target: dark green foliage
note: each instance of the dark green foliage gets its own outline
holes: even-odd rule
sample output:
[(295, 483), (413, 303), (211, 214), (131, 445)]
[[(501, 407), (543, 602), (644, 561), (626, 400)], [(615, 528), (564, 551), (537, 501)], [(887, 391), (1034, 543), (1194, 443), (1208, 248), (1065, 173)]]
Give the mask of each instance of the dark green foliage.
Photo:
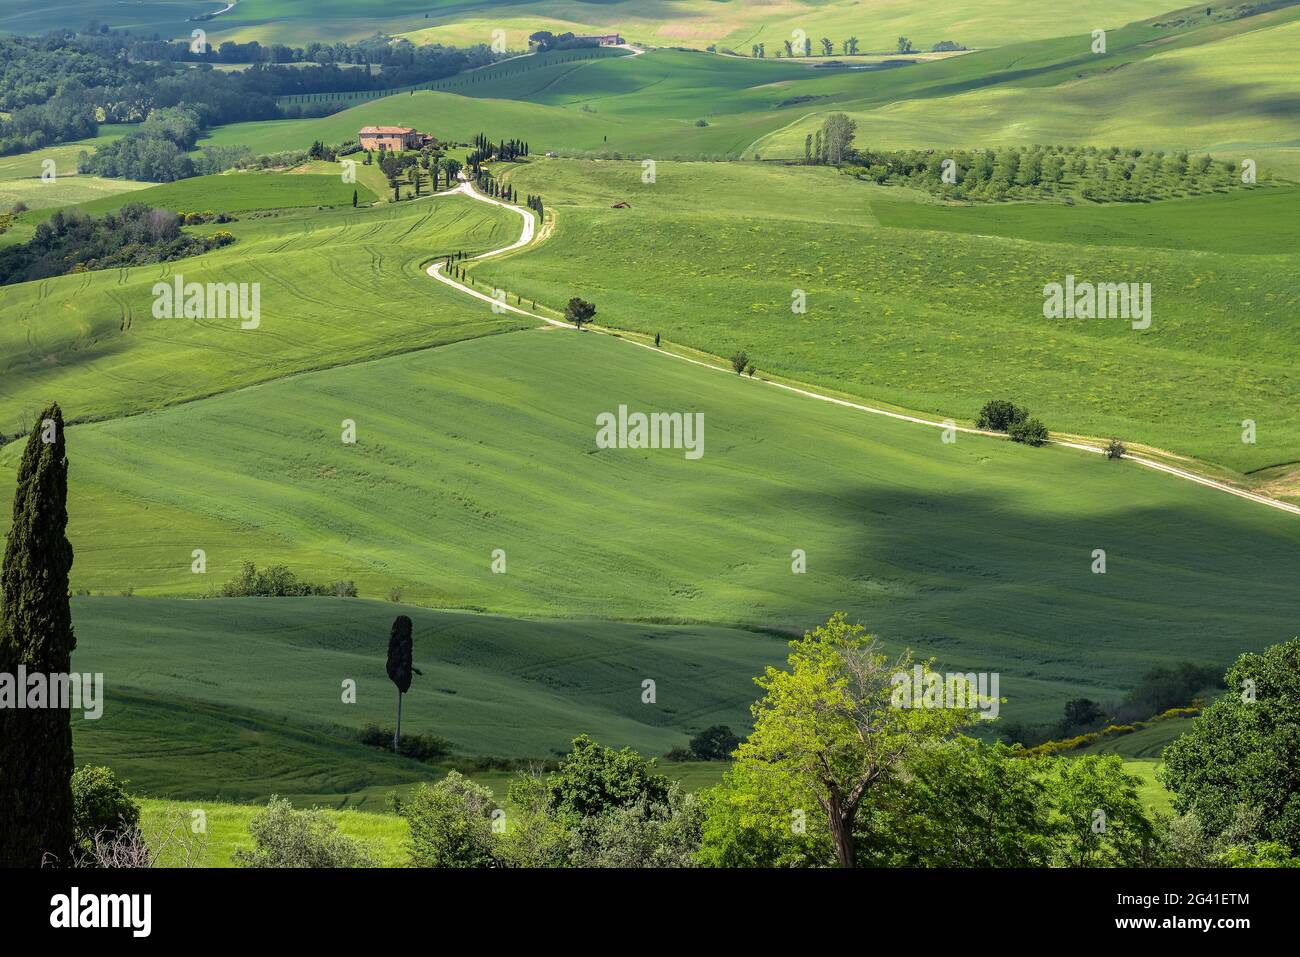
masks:
[(1256, 832), (1262, 839), (1283, 843), (1292, 853), (1300, 852), (1300, 779), (1295, 771), (1300, 765), (1300, 637), (1255, 653), (1242, 654), (1226, 673), (1227, 692), (1216, 699), (1192, 724), (1192, 729), (1164, 749), (1164, 782), (1174, 795), (1174, 808), (1183, 814), (1194, 809), (1208, 835), (1219, 836), (1230, 828), (1243, 807), (1259, 814)]
[(1049, 438), (1048, 430), (1042, 422), (1035, 418), (1030, 418), (1024, 421), (1013, 424), (1008, 430), (1008, 434), (1012, 441), (1036, 447), (1045, 444)]
[(1190, 706), (1199, 692), (1211, 691), (1222, 687), (1222, 677), (1218, 668), (1185, 662), (1168, 667), (1159, 666), (1148, 671), (1137, 686), (1124, 699), (1117, 713), (1118, 720), (1146, 719), (1172, 708)]
[[(74, 553), (67, 537), (67, 462), (62, 412), (56, 403), (36, 418), (17, 472), (12, 525), (8, 535), (0, 584), (0, 673), (14, 675), (20, 663), (30, 672), (69, 674), (75, 641), (70, 612), (68, 580)], [(66, 862), (74, 844), (72, 791), (73, 753), (69, 711), (61, 708), (21, 709), (0, 708), (0, 867), (38, 867), (47, 852)]]
[(722, 725), (713, 725), (690, 739), (690, 750), (694, 757), (700, 760), (727, 760), (739, 744), (739, 739), (729, 727)]
[[(1172, 152), (1076, 146), (1040, 146), (1035, 145), (974, 150), (921, 150), (899, 151), (847, 150), (842, 161), (856, 176), (883, 184), (906, 185), (955, 200), (992, 201), (1075, 196), (1095, 202), (1143, 202), (1245, 187), (1238, 174), (1239, 163), (1213, 160), (1209, 155), (1191, 156), (1185, 151)], [(944, 178), (944, 162), (950, 160), (952, 172), (947, 183)]]
[(643, 799), (651, 804), (667, 802), (670, 784), (666, 777), (655, 772), (655, 759), (647, 760), (628, 747), (618, 751), (598, 744), (585, 734), (573, 739), (571, 752), (561, 760), (558, 770), (547, 777), (547, 789), (551, 809), (562, 814), (593, 817), (615, 808), (627, 807)]
[(497, 861), (499, 840), (492, 827), (492, 815), (495, 805), (491, 791), (464, 778), (457, 771), (450, 771), (444, 780), (431, 784), (421, 784), (400, 802), (400, 814), (408, 820), (411, 836), (408, 847), (412, 865), (418, 867), (446, 867), (469, 868), (494, 866)]
[(1064, 728), (1069, 730), (1091, 726), (1103, 718), (1103, 711), (1098, 703), (1084, 697), (1067, 702), (1064, 709)]
[(352, 581), (339, 581), (329, 584), (314, 584), (301, 580), (284, 565), (274, 565), (259, 571), (253, 562), (244, 562), (240, 574), (223, 586), (220, 592), (220, 597), (288, 597), (315, 596), (357, 597), (356, 587)]
[(1014, 425), (1024, 422), (1028, 417), (1028, 410), (1020, 408), (1006, 400), (989, 400), (981, 410), (976, 422), (977, 428), (985, 430), (1002, 431), (1007, 431)]
[(31, 241), (0, 250), (0, 285), (34, 280), (75, 272), (165, 262), (195, 255), (233, 243), (233, 235), (223, 230), (209, 236), (197, 236), (181, 231), (182, 217), (174, 212), (133, 203), (95, 220), (76, 210), (65, 213), (61, 209), (38, 225)]
[(391, 628), (387, 660), (387, 673), (402, 695), (409, 690), (412, 680), (412, 672), (422, 673), (412, 667), (412, 621), (407, 615), (398, 615)]
[(730, 362), (733, 369), (737, 374), (743, 374), (750, 361), (747, 352), (740, 350), (731, 357)]
[(1029, 761), (1015, 759), (1011, 750), (1002, 745), (987, 746), (965, 737), (923, 750), (908, 764), (908, 776), (883, 790), (879, 803), (860, 821), (858, 846), (865, 866), (942, 867), (1038, 867), (1047, 864), (1053, 843), (1052, 792), (1041, 768)]
[(139, 809), (126, 790), (126, 782), (119, 780), (111, 768), (87, 765), (76, 769), (71, 780), (75, 836), (79, 848), (84, 852), (92, 850), (96, 837), (106, 840), (138, 826), (140, 813)]
[(1112, 438), (1109, 442), (1106, 448), (1105, 453), (1108, 459), (1115, 460), (1123, 458), (1127, 451), (1123, 443), (1116, 438)]
[(566, 307), (565, 318), (580, 329), (582, 325), (590, 322), (596, 313), (596, 305), (574, 296), (569, 301)]
[[(398, 750), (399, 755), (421, 761), (434, 761), (447, 757), (451, 752), (451, 744), (447, 740), (431, 734), (407, 733), (400, 740)], [(360, 740), (368, 746), (390, 750), (395, 736), (394, 729), (384, 728), (374, 724), (369, 724), (360, 732)]]

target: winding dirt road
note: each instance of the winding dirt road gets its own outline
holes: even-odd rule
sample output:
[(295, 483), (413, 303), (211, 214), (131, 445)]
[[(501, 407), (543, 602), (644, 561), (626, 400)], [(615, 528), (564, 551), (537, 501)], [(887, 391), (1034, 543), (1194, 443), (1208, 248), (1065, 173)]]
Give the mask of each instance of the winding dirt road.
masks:
[[(992, 432), (874, 407), (824, 394), (810, 389), (765, 379), (749, 379), (754, 382), (858, 411), (929, 427), (1008, 440), (1004, 433)], [(1216, 490), (1300, 516), (1300, 506), (1278, 500), (1169, 464), (1130, 453), (1124, 456), (1125, 460)], [(459, 186), (431, 197), (459, 194), (513, 211), (522, 216), (524, 224), (520, 238), (510, 245), (472, 257), (468, 261), (488, 259), (530, 245), (538, 235), (536, 217), (532, 210), (507, 203), (478, 192), (469, 181), (463, 181)], [(501, 301), (463, 284), (444, 273), (444, 263), (438, 262), (427, 268), (430, 276), (464, 294), (494, 305), (499, 310), (533, 318), (554, 326), (574, 328), (572, 324), (548, 318)], [(735, 375), (729, 368), (668, 352), (645, 343), (615, 336), (620, 341), (666, 357), (728, 375)], [(1104, 449), (1093, 445), (1054, 439), (1050, 444), (1095, 454), (1105, 454)], [(599, 330), (589, 330), (598, 334), (609, 335)]]

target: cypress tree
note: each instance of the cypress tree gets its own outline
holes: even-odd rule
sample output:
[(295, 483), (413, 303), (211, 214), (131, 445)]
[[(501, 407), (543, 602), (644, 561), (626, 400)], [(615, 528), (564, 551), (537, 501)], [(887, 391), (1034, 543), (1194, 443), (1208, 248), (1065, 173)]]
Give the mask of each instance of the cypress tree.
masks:
[[(11, 528), (8, 535), (0, 581), (0, 674), (12, 675), (15, 682), (19, 665), (24, 665), (28, 674), (67, 675), (75, 642), (69, 603), (69, 573), (74, 559), (67, 536), (67, 466), (62, 415), (56, 403), (40, 415), (28, 440), (18, 471)], [(39, 867), (46, 852), (65, 862), (74, 842), (71, 784), (73, 755), (69, 710), (58, 707), (19, 709), (0, 706), (0, 867)], [(14, 687), (15, 694), (26, 694), (26, 688)]]

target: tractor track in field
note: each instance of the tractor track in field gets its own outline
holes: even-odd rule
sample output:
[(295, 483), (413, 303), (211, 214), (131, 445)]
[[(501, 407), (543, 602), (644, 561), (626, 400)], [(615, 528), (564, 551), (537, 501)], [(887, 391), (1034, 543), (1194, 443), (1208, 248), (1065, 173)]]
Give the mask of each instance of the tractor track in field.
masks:
[[(1010, 441), (1005, 433), (995, 432), (872, 406), (819, 392), (812, 388), (768, 379), (750, 379), (788, 392), (851, 409), (914, 424)], [(1153, 470), (1296, 515), (1300, 515), (1300, 506), (1269, 497), (1196, 472), (1143, 456), (1126, 453), (1124, 459)], [(458, 187), (430, 197), (459, 194), (513, 211), (523, 218), (524, 224), (520, 238), (509, 245), (466, 258), (466, 263), (490, 259), (528, 246), (546, 240), (548, 233), (537, 229), (537, 217), (532, 210), (507, 203), (478, 192), (466, 179)], [(573, 324), (547, 317), (501, 301), (460, 282), (445, 273), (446, 262), (440, 261), (427, 266), (426, 272), (429, 276), (461, 293), (490, 304), (497, 310), (533, 318), (554, 326), (573, 329)], [(590, 330), (667, 357), (725, 374), (735, 375), (727, 366), (674, 353), (598, 328)], [(1049, 444), (1094, 454), (1105, 454), (1104, 440), (1076, 441), (1049, 438)]]

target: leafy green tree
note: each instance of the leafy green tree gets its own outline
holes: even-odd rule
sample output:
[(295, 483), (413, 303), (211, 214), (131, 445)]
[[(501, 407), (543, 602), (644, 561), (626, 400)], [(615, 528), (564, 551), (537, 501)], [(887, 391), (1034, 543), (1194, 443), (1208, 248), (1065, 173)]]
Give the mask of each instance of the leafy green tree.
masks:
[[(74, 554), (67, 536), (67, 461), (63, 417), (56, 403), (38, 415), (18, 466), (12, 517), (0, 579), (0, 673), (14, 675), (21, 663), (29, 673), (69, 674), (75, 641), (70, 611), (68, 582)], [(72, 790), (73, 752), (69, 710), (56, 707), (16, 709), (10, 704), (0, 708), (0, 867), (39, 867), (46, 852), (64, 860), (74, 846), (74, 827)]]
[(1036, 447), (1046, 444), (1049, 440), (1049, 434), (1045, 425), (1038, 418), (1030, 418), (1025, 421), (1013, 425), (1007, 430), (1011, 441)]
[(727, 760), (738, 745), (739, 739), (730, 728), (724, 725), (714, 725), (693, 736), (689, 743), (692, 754), (699, 760)]
[(348, 868), (377, 866), (377, 861), (372, 848), (339, 832), (335, 820), (321, 809), (297, 810), (286, 800), (273, 795), (265, 808), (258, 811), (250, 821), (248, 829), (253, 841), (252, 849), (236, 848), (233, 857), (238, 866), (254, 868)]
[[(911, 679), (913, 662), (908, 654), (891, 661), (860, 625), (850, 625), (840, 612), (821, 626), (790, 644), (789, 672), (770, 667), (755, 681), (766, 694), (753, 705), (754, 731), (736, 752), (736, 766), (771, 786), (784, 779), (789, 792), (815, 802), (828, 825), (838, 864), (842, 867), (858, 866), (855, 825), (863, 800), (898, 774), (902, 765), (922, 747), (942, 740), (975, 719), (975, 702), (967, 700), (958, 707), (902, 706), (895, 691), (898, 675)], [(930, 672), (929, 664), (919, 663), (923, 683)]]
[(829, 829), (810, 819), (816, 799), (805, 790), (804, 782), (751, 765), (736, 764), (725, 773), (721, 784), (700, 793), (704, 815), (697, 861), (703, 866), (732, 868), (815, 867), (833, 867), (836, 860)]
[(1104, 716), (1101, 707), (1094, 701), (1084, 698), (1078, 698), (1067, 702), (1064, 708), (1064, 718), (1066, 729), (1086, 727), (1100, 720)]
[(408, 848), (412, 865), (419, 867), (448, 867), (465, 868), (494, 866), (498, 855), (498, 837), (492, 827), (492, 813), (495, 808), (492, 791), (463, 777), (459, 772), (451, 771), (443, 780), (432, 784), (420, 784), (400, 805), (400, 813), (408, 822), (411, 834)]
[(1028, 410), (1015, 406), (1012, 402), (1005, 400), (990, 400), (982, 408), (975, 423), (978, 429), (996, 431), (1007, 431), (1014, 425), (1024, 422), (1028, 417)]
[(140, 809), (126, 791), (125, 782), (119, 780), (111, 768), (87, 765), (75, 770), (71, 780), (74, 828), (78, 847), (84, 852), (92, 850), (97, 836), (110, 841), (118, 834), (135, 828), (139, 824)]
[(1230, 828), (1241, 807), (1255, 809), (1259, 818), (1256, 830), (1261, 840), (1278, 842), (1294, 853), (1300, 853), (1300, 780), (1295, 771), (1300, 765), (1300, 637), (1264, 649), (1263, 653), (1242, 654), (1226, 672), (1227, 693), (1217, 697), (1193, 723), (1191, 729), (1164, 749), (1163, 781), (1173, 794), (1174, 809), (1183, 814), (1195, 810), (1208, 835), (1219, 836)]
[(549, 802), (552, 809), (563, 814), (579, 817), (593, 817), (615, 808), (628, 806), (644, 798), (653, 803), (663, 803), (667, 798), (670, 782), (665, 776), (656, 772), (654, 759), (647, 759), (628, 747), (618, 751), (599, 744), (585, 734), (573, 739), (571, 750), (560, 762), (557, 770), (548, 777)]
[(730, 362), (734, 371), (738, 374), (742, 374), (749, 363), (749, 357), (747, 352), (742, 350), (737, 352), (731, 357)]
[(580, 330), (583, 325), (591, 321), (596, 313), (596, 306), (578, 297), (572, 297), (566, 307), (565, 316), (567, 320), (573, 324)]
[(1137, 866), (1147, 862), (1152, 853), (1156, 831), (1138, 795), (1139, 779), (1125, 771), (1122, 758), (1117, 755), (1088, 755), (1057, 761), (1055, 774), (1049, 784), (1059, 821), (1060, 837), (1055, 855), (1057, 865), (1073, 867)]
[(822, 139), (827, 161), (831, 165), (839, 165), (850, 160), (853, 151), (852, 146), (856, 131), (856, 122), (843, 113), (837, 112), (829, 115), (822, 125)]
[(507, 788), (507, 802), (511, 809), (509, 829), (499, 844), (498, 855), (504, 866), (520, 868), (551, 868), (568, 866), (570, 862), (572, 834), (566, 820), (552, 811), (550, 804), (551, 795), (544, 775), (531, 772), (521, 772), (512, 779)]
[(940, 867), (1040, 867), (1049, 862), (1054, 840), (1050, 793), (1042, 778), (1043, 762), (1019, 758), (1005, 744), (986, 745), (962, 735), (955, 740), (924, 747), (908, 760), (905, 774), (882, 788), (865, 821), (859, 821), (858, 841), (866, 848), (865, 862), (873, 866)]
[(911, 40), (904, 36), (899, 36), (897, 42), (897, 53), (908, 53), (913, 52), (913, 45)]

